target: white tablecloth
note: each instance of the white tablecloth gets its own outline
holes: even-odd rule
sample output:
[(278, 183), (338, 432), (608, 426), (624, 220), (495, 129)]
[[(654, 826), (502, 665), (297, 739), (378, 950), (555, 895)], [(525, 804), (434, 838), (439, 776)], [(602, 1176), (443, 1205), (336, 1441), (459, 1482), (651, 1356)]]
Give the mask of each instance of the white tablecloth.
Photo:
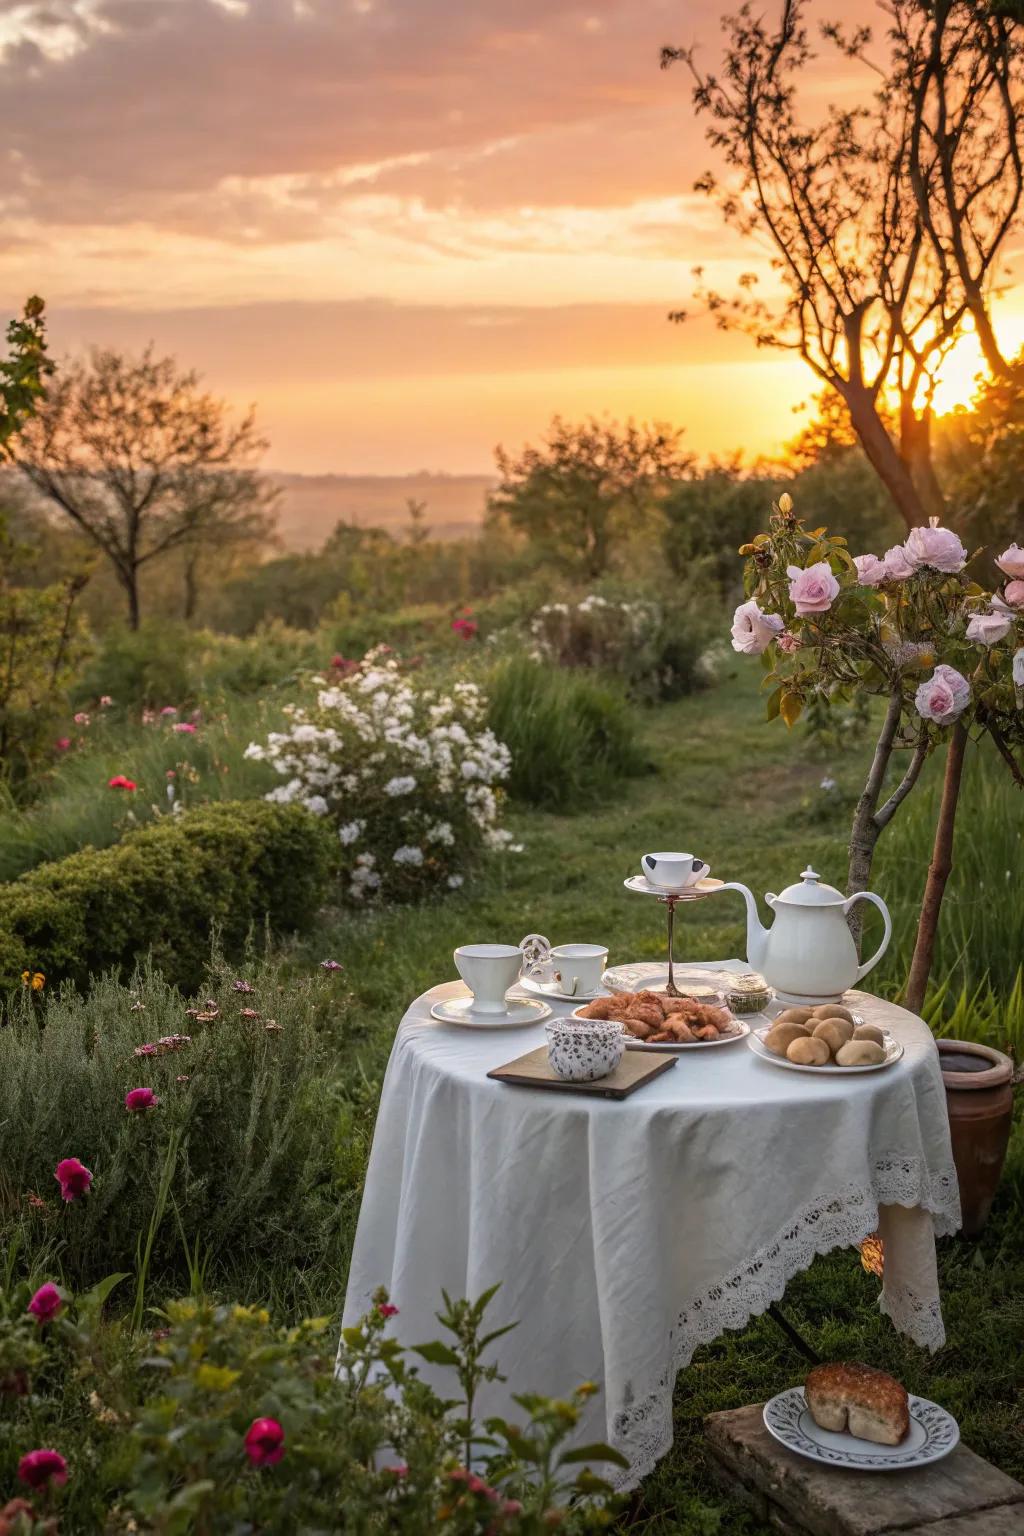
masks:
[(821, 1078), (780, 1069), (755, 1057), (744, 1042), (681, 1055), (675, 1067), (622, 1102), (498, 1084), (485, 1073), (544, 1042), (543, 1024), (485, 1032), (437, 1023), (428, 1014), (433, 1001), (466, 993), (457, 981), (434, 989), (413, 1004), (398, 1030), (384, 1084), (354, 1248), (345, 1309), (346, 1325), (366, 1312), (373, 1290), (383, 1283), (397, 1308), (396, 1335), (408, 1345), (439, 1337), (440, 1290), (472, 1298), (500, 1280), (489, 1323), (519, 1322), (496, 1348), (507, 1383), (485, 1390), (480, 1413), (509, 1413), (511, 1392), (531, 1390), (558, 1396), (589, 1379), (604, 1389), (589, 1402), (581, 1440), (605, 1439), (627, 1454), (632, 1466), (619, 1485), (633, 1486), (670, 1447), (672, 1384), (699, 1345), (761, 1313), (818, 1254), (859, 1241), (879, 1227), (887, 1245), (881, 1305), (898, 1329), (929, 1349), (943, 1343), (933, 1236), (959, 1227), (959, 1198), (936, 1046), (926, 1025), (906, 1011), (861, 992), (848, 999), (871, 1022), (883, 1023), (906, 1046), (903, 1060), (882, 1072)]

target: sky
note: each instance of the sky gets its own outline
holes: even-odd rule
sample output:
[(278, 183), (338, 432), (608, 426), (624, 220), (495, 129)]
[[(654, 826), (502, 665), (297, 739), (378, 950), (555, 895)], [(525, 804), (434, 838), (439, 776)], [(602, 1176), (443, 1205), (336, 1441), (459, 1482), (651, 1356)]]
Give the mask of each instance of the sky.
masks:
[[(255, 402), (274, 468), (317, 473), (479, 472), (492, 468), (494, 445), (536, 440), (553, 413), (661, 419), (685, 428), (687, 444), (702, 457), (739, 448), (751, 458), (793, 437), (814, 383), (801, 364), (717, 331), (706, 317), (670, 326), (666, 312), (692, 301), (691, 267), (699, 261), (726, 288), (753, 256), (692, 184), (710, 160), (682, 70), (659, 71), (660, 45), (696, 43), (713, 64), (725, 5), (698, 0), (32, 0), (0, 0), (0, 95), (5, 107), (0, 166), (0, 302), (9, 313), (33, 290), (46, 298), (55, 353), (65, 356), (95, 344), (172, 352), (240, 407)], [(845, 82), (821, 68), (805, 86), (824, 108)], [(957, 375), (964, 395), (973, 369), (965, 351)], [(851, 0), (843, 14), (873, 11), (870, 0)]]

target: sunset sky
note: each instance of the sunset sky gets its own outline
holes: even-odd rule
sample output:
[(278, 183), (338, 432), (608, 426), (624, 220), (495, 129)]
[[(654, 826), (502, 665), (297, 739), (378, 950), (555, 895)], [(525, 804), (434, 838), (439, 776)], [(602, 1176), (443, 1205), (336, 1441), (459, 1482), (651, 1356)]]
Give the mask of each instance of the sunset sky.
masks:
[[(212, 386), (240, 403), (256, 401), (275, 468), (319, 472), (479, 471), (491, 468), (493, 444), (536, 437), (554, 411), (658, 417), (686, 427), (689, 446), (702, 455), (741, 446), (752, 456), (792, 436), (812, 383), (801, 365), (717, 332), (706, 319), (670, 327), (665, 311), (688, 303), (693, 262), (702, 262), (723, 286), (752, 263), (751, 251), (723, 229), (717, 210), (690, 189), (708, 159), (682, 70), (658, 71), (659, 46), (697, 41), (713, 63), (724, 5), (674, 0), (102, 0), (0, 0), (0, 89), (5, 106), (0, 181), (6, 239), (0, 252), (0, 298), (9, 312), (32, 290), (47, 298), (57, 354), (99, 343), (137, 350), (149, 340), (201, 369)], [(807, 78), (808, 98), (823, 108), (851, 83), (822, 69)], [(1008, 299), (1003, 325), (1024, 337), (1024, 310)], [(953, 393), (966, 394), (972, 366), (964, 353)], [(843, 11), (874, 12), (868, 0)]]

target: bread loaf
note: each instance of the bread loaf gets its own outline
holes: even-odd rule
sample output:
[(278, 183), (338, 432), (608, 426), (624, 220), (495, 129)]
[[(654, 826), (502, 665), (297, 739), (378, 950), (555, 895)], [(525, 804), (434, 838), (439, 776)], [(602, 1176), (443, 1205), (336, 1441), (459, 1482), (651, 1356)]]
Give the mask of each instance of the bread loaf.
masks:
[(885, 1060), (885, 1048), (874, 1041), (862, 1039), (849, 1041), (837, 1052), (836, 1061), (838, 1065), (847, 1067), (858, 1066), (881, 1065)]
[(808, 1036), (803, 1038), (798, 1037), (791, 1042), (786, 1051), (786, 1055), (789, 1060), (799, 1065), (824, 1066), (830, 1062), (831, 1056), (828, 1044), (824, 1040)]
[(811, 1019), (813, 1011), (810, 1007), (794, 1006), (786, 1009), (777, 1016), (776, 1023), (793, 1022), (805, 1024)]
[(789, 1046), (794, 1039), (809, 1037), (809, 1031), (805, 1025), (795, 1022), (775, 1023), (763, 1041), (767, 1049), (780, 1056), (785, 1056)]
[(832, 1055), (836, 1055), (841, 1048), (850, 1038), (853, 1032), (851, 1024), (840, 1018), (822, 1020), (816, 1024), (813, 1030), (813, 1037), (824, 1039), (828, 1045)]
[(903, 1386), (888, 1374), (862, 1364), (831, 1363), (815, 1367), (806, 1378), (805, 1393), (808, 1408), (818, 1427), (835, 1432), (845, 1431), (857, 1437), (878, 1444), (894, 1446), (900, 1444), (908, 1432), (910, 1423), (908, 1396)]
[(876, 1025), (864, 1024), (855, 1028), (852, 1038), (856, 1040), (870, 1040), (880, 1045), (885, 1045), (885, 1036), (883, 1030)]
[(852, 1028), (856, 1022), (850, 1010), (840, 1005), (830, 1004), (817, 1005), (813, 1010), (813, 1016), (817, 1019), (841, 1018), (848, 1022)]

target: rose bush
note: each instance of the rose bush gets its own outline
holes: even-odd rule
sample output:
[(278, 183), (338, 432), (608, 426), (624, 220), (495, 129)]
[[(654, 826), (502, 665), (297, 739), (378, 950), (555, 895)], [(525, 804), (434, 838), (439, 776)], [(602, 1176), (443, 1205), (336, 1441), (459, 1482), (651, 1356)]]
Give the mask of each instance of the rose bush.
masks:
[(487, 701), (478, 684), (457, 680), (448, 691), (428, 685), (382, 648), (368, 654), (351, 673), (326, 684), (320, 679), (313, 704), (290, 706), (290, 727), (248, 747), (246, 757), (267, 762), (285, 781), (265, 797), (279, 804), (299, 804), (335, 826), (346, 895), (358, 903), (378, 894), (389, 899), (405, 899), (462, 883), (466, 869), (484, 852), (509, 848), (512, 835), (500, 825), (502, 785), (510, 770), (512, 755), (486, 723)]

